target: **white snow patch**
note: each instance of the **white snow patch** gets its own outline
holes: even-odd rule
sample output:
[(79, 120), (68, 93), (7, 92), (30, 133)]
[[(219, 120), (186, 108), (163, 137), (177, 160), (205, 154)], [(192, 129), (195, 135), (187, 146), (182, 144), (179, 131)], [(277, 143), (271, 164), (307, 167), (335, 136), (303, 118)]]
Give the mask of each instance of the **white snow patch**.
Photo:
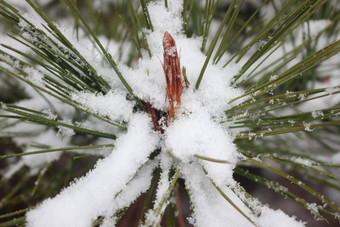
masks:
[(302, 222), (297, 221), (294, 216), (290, 217), (280, 210), (273, 210), (268, 207), (264, 206), (262, 209), (262, 213), (257, 222), (259, 226), (264, 227), (284, 227), (288, 226), (293, 227), (302, 227), (306, 225)]
[(298, 157), (295, 157), (290, 159), (295, 162), (300, 163), (307, 166), (313, 166), (314, 162), (311, 160)]
[[(162, 169), (162, 170), (158, 184), (155, 201), (154, 202), (154, 208), (156, 208), (160, 207), (163, 198), (166, 194), (171, 183), (169, 179), (169, 174), (171, 166), (171, 162), (170, 165), (164, 165), (164, 163), (161, 163)], [(160, 220), (161, 216), (156, 214), (155, 215), (154, 209), (150, 209), (147, 213), (146, 215), (146, 219), (145, 223), (158, 223), (162, 220)], [(169, 202), (169, 200), (167, 200), (165, 205), (162, 206), (159, 212), (163, 213)], [(162, 155), (163, 157), (167, 154), (163, 153)], [(166, 160), (169, 158), (165, 158)], [(161, 161), (162, 162), (162, 158)]]
[[(185, 180), (185, 184), (190, 193), (191, 199), (192, 204), (193, 214), (191, 218), (191, 223), (198, 227), (213, 226), (226, 226), (227, 223), (232, 223), (232, 226), (254, 226), (236, 210), (230, 205), (214, 187), (202, 170), (200, 166), (196, 164), (185, 164), (183, 167), (181, 172)], [(229, 189), (227, 196), (233, 197), (233, 202), (238, 206), (244, 211), (244, 206), (241, 201), (234, 200), (236, 196), (231, 194)]]
[(135, 114), (131, 120), (127, 134), (120, 137), (116, 142), (116, 146), (110, 156), (98, 162), (95, 168), (84, 177), (77, 180), (65, 189), (54, 198), (46, 200), (35, 209), (27, 213), (27, 226), (32, 227), (43, 227), (47, 226), (54, 227), (65, 226), (69, 227), (90, 226), (92, 222), (96, 220), (98, 216), (108, 213), (114, 202), (114, 196), (121, 190), (125, 188), (128, 182), (135, 174), (140, 166), (146, 162), (150, 153), (154, 150), (159, 142), (157, 134), (151, 129), (150, 118), (144, 114)]
[[(174, 121), (167, 129), (165, 135), (165, 150), (167, 150), (174, 156), (184, 163), (187, 163), (194, 160), (198, 160), (193, 156), (196, 154), (216, 159), (225, 160), (231, 163), (236, 163), (237, 155), (236, 146), (234, 145), (230, 136), (219, 124), (214, 122), (210, 117), (208, 113), (202, 111), (200, 112), (192, 112), (191, 114), (183, 115)], [(202, 165), (206, 168), (210, 176), (215, 180), (218, 185), (226, 184), (232, 177), (232, 170), (235, 165), (223, 164), (206, 161), (202, 161)]]
[(157, 165), (159, 161), (150, 161), (145, 164), (139, 171), (137, 175), (133, 179), (133, 180), (129, 182), (127, 186), (114, 200), (112, 206), (109, 210), (108, 214), (106, 215), (101, 227), (111, 227), (115, 225), (117, 220), (115, 216), (112, 215), (119, 210), (127, 207), (136, 199), (150, 187), (152, 176), (152, 172)]
[(86, 92), (81, 92), (72, 94), (71, 97), (75, 102), (79, 103), (92, 112), (98, 114), (102, 116), (106, 116), (112, 120), (123, 121), (129, 121), (132, 114), (133, 108), (133, 102), (127, 100), (126, 98), (127, 94), (124, 92), (122, 92), (115, 90), (111, 91), (104, 95), (102, 94), (97, 94)]
[(312, 111), (312, 113), (311, 113), (314, 118), (316, 118), (320, 116), (322, 116), (320, 117), (324, 116), (323, 112), (320, 110), (314, 110), (316, 111)]
[[(262, 214), (258, 220), (251, 213), (226, 185), (235, 185), (232, 175), (238, 154), (231, 135), (218, 123), (225, 115), (224, 111), (230, 107), (228, 101), (240, 95), (240, 91), (229, 86), (231, 77), (237, 74), (240, 65), (232, 63), (226, 68), (209, 63), (198, 91), (193, 90), (196, 81), (206, 57), (200, 50), (201, 38), (186, 38), (182, 33), (182, 21), (181, 14), (183, 5), (181, 0), (168, 1), (169, 7), (165, 8), (163, 1), (151, 2), (148, 6), (155, 32), (145, 31), (153, 58), (140, 59), (134, 69), (118, 63), (119, 68), (136, 95), (146, 101), (150, 101), (155, 108), (165, 111), (165, 77), (161, 62), (163, 57), (162, 37), (167, 30), (175, 39), (181, 63), (181, 67), (185, 66), (191, 88), (184, 91), (182, 97), (182, 105), (177, 114), (177, 118), (169, 125), (164, 134), (164, 150), (169, 152), (183, 163), (182, 175), (185, 179), (187, 188), (191, 192), (194, 211), (192, 221), (199, 226), (223, 226), (227, 223), (231, 223), (235, 226), (251, 226), (251, 223), (230, 205), (213, 186), (209, 178), (215, 182), (237, 206), (249, 216), (257, 220), (263, 226), (276, 226), (281, 223), (285, 225), (302, 226), (294, 218), (290, 218), (281, 211), (274, 211), (267, 208), (262, 209)], [(142, 172), (142, 178), (135, 172), (148, 161), (148, 156), (159, 144), (159, 135), (152, 130), (150, 119), (146, 114), (133, 113), (133, 102), (127, 100), (125, 89), (117, 77), (116, 77), (108, 82), (115, 89), (106, 94), (76, 93), (72, 95), (72, 99), (97, 114), (108, 117), (113, 120), (130, 121), (128, 132), (118, 138), (111, 155), (98, 162), (95, 168), (84, 177), (77, 180), (54, 198), (45, 201), (35, 209), (27, 213), (27, 226), (88, 226), (101, 215), (106, 217), (104, 224), (109, 225), (114, 223), (112, 212), (130, 203), (149, 186), (151, 166)], [(57, 26), (69, 40), (94, 67), (99, 69), (105, 79), (111, 76), (112, 70), (102, 63), (102, 58), (88, 39), (77, 40), (72, 31), (65, 26)], [(160, 154), (162, 173), (157, 194), (157, 203), (169, 184), (168, 175), (171, 164), (168, 153)], [(225, 160), (232, 164), (221, 164), (200, 160), (194, 157), (195, 154), (211, 158)], [(32, 21), (43, 30), (41, 18)], [(40, 83), (42, 78), (35, 75), (32, 79)], [(207, 177), (202, 170), (202, 166), (208, 171)], [(91, 127), (103, 127), (96, 125), (94, 120)], [(28, 26), (21, 21), (21, 27)], [(65, 131), (65, 136), (73, 133)], [(92, 124), (88, 121), (80, 124)], [(144, 179), (147, 183), (142, 185)], [(276, 53), (281, 57), (282, 53)]]

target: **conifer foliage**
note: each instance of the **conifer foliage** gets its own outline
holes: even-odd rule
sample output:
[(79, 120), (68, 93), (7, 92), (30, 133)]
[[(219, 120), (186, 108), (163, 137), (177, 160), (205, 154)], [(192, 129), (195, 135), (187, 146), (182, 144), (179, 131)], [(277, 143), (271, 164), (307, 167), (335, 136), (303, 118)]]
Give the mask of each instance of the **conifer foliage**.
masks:
[[(305, 226), (308, 222), (322, 224), (339, 223), (340, 159), (340, 54), (340, 4), (334, 0), (288, 0), (284, 1), (210, 0), (203, 1), (189, 0), (94, 0), (77, 1), (73, 0), (0, 0), (0, 182), (0, 226), (30, 226), (35, 227), (58, 226), (124, 226), (124, 220), (130, 217), (134, 207), (140, 205), (133, 225), (151, 226)], [(271, 203), (266, 195), (272, 192), (309, 212), (314, 221), (298, 213), (290, 213), (283, 204), (279, 206)]]

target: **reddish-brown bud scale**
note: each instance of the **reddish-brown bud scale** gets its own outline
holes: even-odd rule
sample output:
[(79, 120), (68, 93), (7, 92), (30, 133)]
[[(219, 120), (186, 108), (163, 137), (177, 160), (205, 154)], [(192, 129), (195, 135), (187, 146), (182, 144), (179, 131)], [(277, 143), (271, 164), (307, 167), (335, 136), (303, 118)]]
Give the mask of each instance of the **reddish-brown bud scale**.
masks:
[(181, 103), (181, 95), (183, 90), (180, 63), (175, 42), (175, 41), (168, 32), (165, 32), (163, 39), (164, 59), (163, 67), (165, 74), (167, 86), (166, 90), (167, 96), (167, 107), (166, 105), (167, 112), (167, 116), (168, 120), (175, 116), (176, 110), (180, 107)]
[[(183, 83), (181, 72), (180, 63), (175, 42), (174, 40), (168, 32), (165, 32), (163, 39), (164, 59), (163, 67), (165, 74), (167, 87), (166, 88), (167, 97), (166, 110), (167, 119), (165, 120), (167, 125), (171, 119), (175, 116), (176, 110), (180, 107), (181, 103), (181, 95), (183, 90), (182, 81)], [(160, 111), (154, 108), (150, 102), (146, 102), (147, 111), (151, 117), (155, 129), (163, 134), (164, 130), (160, 124)]]
[(156, 130), (161, 132), (162, 134), (164, 131), (160, 124), (159, 123), (160, 117), (159, 110), (155, 109), (150, 102), (147, 102), (146, 104), (147, 110), (150, 116), (151, 116), (152, 122), (154, 126), (154, 127)]

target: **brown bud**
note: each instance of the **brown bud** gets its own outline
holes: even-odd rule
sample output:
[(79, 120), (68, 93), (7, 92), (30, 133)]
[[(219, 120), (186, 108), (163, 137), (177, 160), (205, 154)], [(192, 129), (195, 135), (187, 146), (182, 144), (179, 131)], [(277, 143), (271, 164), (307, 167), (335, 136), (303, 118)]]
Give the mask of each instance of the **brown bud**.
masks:
[(167, 107), (166, 105), (167, 113), (167, 121), (168, 121), (175, 116), (176, 110), (180, 107), (181, 103), (181, 95), (183, 90), (180, 63), (175, 42), (175, 41), (168, 32), (165, 32), (163, 39), (164, 59), (163, 67), (165, 74), (167, 86), (166, 90), (167, 96)]

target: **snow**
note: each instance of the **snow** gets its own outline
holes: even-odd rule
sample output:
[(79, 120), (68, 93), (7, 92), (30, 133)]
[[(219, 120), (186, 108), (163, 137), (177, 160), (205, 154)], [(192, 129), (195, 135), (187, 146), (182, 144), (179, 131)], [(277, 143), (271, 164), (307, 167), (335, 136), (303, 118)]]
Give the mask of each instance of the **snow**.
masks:
[[(257, 60), (246, 72), (251, 72), (257, 67), (256, 71), (264, 70), (268, 73), (272, 72), (270, 68), (266, 69), (264, 68), (277, 61), (284, 58), (281, 57), (293, 50), (304, 42), (311, 37), (312, 40), (310, 45), (317, 51), (321, 50), (323, 48), (331, 43), (327, 34), (322, 32), (333, 23), (329, 20), (308, 20), (300, 25), (292, 32), (292, 36), (288, 36), (284, 43), (275, 51), (268, 57), (271, 51), (266, 54)], [(337, 64), (339, 57), (339, 53), (326, 61), (321, 63), (317, 68), (317, 72), (315, 72), (318, 78), (326, 78), (330, 77), (330, 82), (333, 86), (339, 84), (339, 79), (337, 70), (334, 64)], [(261, 8), (260, 12), (263, 16), (265, 21), (268, 21), (276, 15), (275, 10), (272, 4), (266, 4)], [(306, 58), (305, 51), (298, 50), (294, 54), (298, 53), (298, 55), (293, 59), (285, 64), (282, 72), (287, 69), (293, 66), (301, 61)], [(310, 88), (320, 88), (321, 83), (316, 80), (315, 84), (308, 84)], [(279, 1), (276, 3), (279, 9), (283, 3)], [(249, 57), (254, 53), (255, 49), (254, 49), (249, 52)], [(263, 65), (259, 65), (265, 58), (266, 60)], [(334, 68), (334, 70), (323, 70), (326, 68)], [(335, 40), (339, 40), (339, 33), (335, 38)], [(290, 37), (294, 37), (294, 41), (291, 40)], [(287, 59), (293, 55), (287, 55)], [(322, 88), (326, 85), (323, 83)], [(302, 73), (300, 76), (304, 76)], [(261, 73), (260, 75), (265, 75)], [(260, 78), (255, 78), (256, 80)]]
[[(54, 161), (58, 159), (62, 153), (60, 152), (49, 152), (51, 153), (46, 153), (31, 155), (27, 155), (22, 157), (19, 162), (16, 163), (16, 165), (7, 170), (4, 176), (6, 178), (10, 177), (18, 170), (23, 166), (28, 166), (30, 169), (30, 174), (33, 175), (37, 174), (42, 167), (46, 164)], [(47, 149), (63, 147), (68, 146), (69, 138), (60, 139), (57, 135), (55, 131), (51, 129), (45, 131), (34, 138), (30, 143), (27, 149), (24, 149), (23, 153), (29, 152), (36, 151), (40, 150), (33, 144), (38, 144), (41, 146), (47, 146)]]
[[(145, 114), (135, 114), (131, 120), (129, 125), (128, 132), (116, 141), (116, 146), (113, 150), (111, 155), (101, 160), (96, 164), (95, 168), (84, 177), (77, 180), (61, 192), (54, 198), (46, 200), (35, 209), (27, 213), (27, 226), (32, 227), (58, 226), (62, 225), (67, 227), (90, 226), (92, 222), (96, 220), (98, 216), (108, 213), (114, 202), (114, 196), (127, 186), (126, 184), (132, 179), (140, 166), (144, 164), (148, 159), (149, 154), (154, 150), (159, 142), (159, 140), (152, 129), (149, 117)], [(138, 194), (143, 190), (136, 188), (140, 192)], [(135, 199), (129, 198), (132, 202)]]
[[(232, 223), (232, 226), (255, 226), (250, 222), (225, 200), (213, 186), (200, 167), (196, 164), (184, 164), (182, 172), (186, 186), (190, 193), (192, 203), (193, 215), (190, 219), (192, 224), (199, 227), (202, 226), (226, 226), (226, 223)], [(264, 227), (283, 226), (290, 226), (299, 227), (304, 226), (304, 223), (296, 221), (294, 217), (290, 217), (280, 210), (273, 210), (266, 206), (257, 204), (256, 209), (260, 210), (261, 215), (258, 217), (251, 213), (249, 209), (244, 205), (228, 187), (224, 186), (222, 189), (227, 196), (253, 221), (259, 226)]]
[[(192, 208), (194, 212), (191, 218), (191, 223), (198, 227), (202, 226), (225, 226), (226, 223), (233, 223), (233, 226), (254, 226), (232, 207), (218, 192), (213, 186), (202, 170), (199, 165), (195, 164), (185, 164), (181, 172), (185, 180), (185, 184), (190, 194), (190, 198), (192, 203)], [(237, 202), (237, 206), (245, 207), (241, 202)]]
[[(71, 137), (71, 136), (75, 135), (75, 133), (73, 129), (67, 127), (61, 126), (57, 126), (58, 130), (58, 134), (57, 132), (58, 137), (63, 138), (67, 137)], [(71, 125), (72, 125), (72, 124), (71, 120), (64, 120), (60, 122), (65, 123)]]
[(300, 227), (305, 226), (305, 223), (296, 221), (294, 217), (290, 217), (286, 215), (283, 211), (279, 210), (273, 210), (267, 207), (263, 207), (261, 215), (258, 221), (258, 225), (260, 226), (267, 227), (284, 227), (289, 226)]
[(46, 115), (47, 115), (47, 119), (52, 120), (56, 120), (58, 116), (54, 113), (50, 110), (52, 109), (46, 109), (41, 112)]
[(322, 116), (320, 117), (324, 116), (323, 112), (320, 110), (314, 110), (316, 111), (312, 111), (312, 116), (315, 118), (319, 117)]
[[(212, 120), (208, 113), (204, 112), (201, 109), (201, 112), (194, 112), (181, 116), (168, 127), (165, 133), (165, 150), (169, 151), (174, 157), (184, 163), (188, 163), (196, 159), (194, 156), (196, 154), (216, 159), (226, 160), (232, 163), (236, 163), (237, 157), (236, 147), (232, 142), (231, 136), (223, 130), (222, 126)], [(207, 169), (212, 178), (216, 180), (218, 185), (226, 184), (231, 177), (232, 179), (232, 170), (235, 165), (230, 165), (210, 162), (206, 161), (202, 161), (202, 165)]]
[[(160, 164), (162, 171), (158, 183), (155, 201), (153, 206), (156, 208), (160, 207), (163, 204), (161, 204), (163, 197), (167, 196), (168, 189), (171, 183), (169, 177), (170, 170), (171, 166), (172, 163), (170, 158), (166, 153), (162, 153), (161, 163)], [(162, 217), (154, 212), (155, 211), (150, 209), (147, 213), (145, 222), (147, 227), (147, 223), (159, 223), (161, 222), (160, 218)], [(159, 213), (163, 213), (169, 202), (167, 199), (166, 204), (163, 205), (159, 211)]]
[(306, 206), (307, 209), (310, 210), (313, 215), (313, 211), (314, 212), (318, 213), (319, 211), (318, 205), (315, 203), (307, 203)]
[(162, 171), (160, 177), (157, 188), (156, 198), (154, 202), (154, 206), (157, 207), (160, 203), (163, 197), (170, 185), (169, 175), (173, 162), (171, 158), (167, 153), (163, 152), (159, 155), (161, 155), (160, 162), (160, 167)]
[(104, 95), (102, 94), (95, 94), (87, 92), (81, 92), (72, 94), (71, 97), (75, 102), (79, 103), (92, 112), (108, 118), (114, 121), (129, 121), (132, 114), (133, 108), (133, 102), (126, 100), (126, 92), (115, 91), (111, 91)]
[[(169, 173), (172, 165), (178, 162), (183, 164), (181, 175), (191, 196), (193, 212), (191, 222), (198, 226), (223, 226), (227, 223), (231, 223), (235, 226), (252, 226), (252, 224), (224, 199), (214, 186), (212, 181), (248, 216), (260, 226), (302, 226), (304, 224), (278, 210), (272, 210), (266, 206), (258, 206), (260, 217), (255, 216), (229, 188), (237, 184), (233, 179), (233, 169), (240, 158), (233, 140), (233, 136), (228, 130), (227, 126), (218, 123), (225, 118), (225, 111), (232, 106), (228, 102), (242, 94), (242, 90), (229, 86), (232, 76), (237, 74), (242, 64), (231, 63), (228, 67), (222, 68), (220, 64), (208, 64), (200, 88), (195, 91), (194, 86), (206, 57), (200, 50), (202, 39), (197, 37), (187, 38), (182, 32), (182, 21), (181, 14), (183, 5), (181, 0), (168, 1), (169, 6), (166, 10), (163, 1), (154, 1), (147, 5), (155, 31), (144, 30), (153, 57), (139, 59), (132, 69), (122, 62), (117, 62), (119, 69), (137, 97), (152, 104), (154, 108), (165, 111), (166, 107), (166, 86), (162, 64), (163, 50), (161, 41), (166, 30), (174, 37), (180, 58), (181, 67), (185, 67), (190, 85), (182, 94), (182, 103), (173, 121), (163, 128), (165, 132), (161, 135), (153, 130), (150, 117), (145, 113), (134, 110), (135, 102), (127, 99), (128, 94), (123, 85), (107, 64), (102, 62), (102, 57), (89, 39), (77, 39), (71, 29), (66, 26), (56, 25), (73, 45), (97, 69), (99, 74), (111, 85), (112, 89), (106, 93), (75, 92), (70, 95), (70, 99), (89, 111), (114, 121), (125, 122), (129, 125), (127, 132), (118, 133), (114, 149), (105, 152), (105, 157), (85, 176), (72, 183), (55, 197), (45, 200), (33, 210), (27, 213), (27, 226), (37, 227), (44, 226), (88, 226), (100, 216), (105, 216), (103, 226), (113, 226), (116, 221), (114, 213), (118, 210), (130, 205), (140, 194), (146, 191), (150, 184), (152, 171), (159, 164), (162, 170), (156, 196), (155, 207), (159, 205), (170, 184)], [(72, 124), (73, 109), (50, 97), (57, 112), (50, 110), (48, 103), (31, 89), (29, 93), (32, 99), (22, 101), (18, 103), (22, 106), (42, 111), (47, 114), (47, 119), (55, 119), (60, 115), (65, 123)], [(64, 127), (58, 127), (58, 133), (51, 130), (34, 138), (54, 146), (66, 146), (75, 131)], [(60, 153), (51, 153), (24, 157), (20, 163), (36, 168), (59, 157)], [(98, 124), (99, 120), (90, 117), (86, 122), (77, 122), (73, 124), (86, 128), (101, 129), (98, 131), (116, 133), (111, 128)], [(31, 82), (44, 86), (43, 73), (38, 70), (25, 68)], [(195, 154), (214, 159), (225, 160), (228, 164), (196, 159)], [(157, 148), (162, 148), (162, 153), (153, 161), (148, 160), (149, 155)], [(33, 15), (31, 22), (43, 30), (41, 19)], [(312, 24), (322, 27), (328, 25), (328, 21), (319, 21)], [(113, 42), (108, 52), (115, 52), (119, 47)], [(315, 117), (322, 116), (322, 112), (315, 111), (311, 114)], [(304, 123), (305, 130), (310, 132), (310, 123)], [(283, 56), (280, 48), (273, 56)], [(150, 210), (148, 219), (156, 218)], [(21, 21), (19, 25), (23, 28), (28, 25)], [(57, 53), (66, 56), (73, 53), (65, 54), (56, 49)], [(316, 34), (321, 30), (317, 29), (313, 30), (312, 35)], [(255, 133), (249, 131), (249, 136), (256, 137)], [(272, 75), (269, 79), (274, 80), (278, 75)], [(100, 37), (102, 42), (106, 42), (105, 37)], [(29, 126), (20, 124), (21, 129)], [(307, 160), (294, 160), (303, 163)], [(202, 170), (207, 170), (207, 176)], [(103, 1), (106, 5), (110, 1)], [(301, 94), (301, 99), (306, 97)]]
[[(165, 31), (168, 31), (171, 35), (174, 34), (180, 33), (182, 28), (182, 20), (181, 13), (183, 9), (183, 2), (178, 0), (174, 0), (172, 1), (168, 1), (168, 10), (164, 6), (164, 2), (160, 1), (151, 2), (148, 6), (150, 16), (155, 32), (150, 34), (151, 39), (152, 40), (148, 39), (152, 47), (156, 47), (157, 50), (162, 50), (161, 45), (160, 39), (161, 41)], [(156, 51), (156, 53), (158, 52), (160, 51)]]
[(312, 160), (300, 158), (299, 157), (295, 157), (290, 159), (293, 160), (291, 161), (298, 163), (300, 163), (307, 166), (313, 166), (314, 162)]
[[(107, 212), (114, 202), (109, 195), (113, 195), (123, 189), (125, 184), (141, 164), (146, 161), (150, 146), (155, 148), (158, 135), (149, 131), (143, 138), (142, 127), (136, 127), (137, 121), (145, 123), (145, 116), (131, 112), (134, 104), (126, 99), (126, 92), (120, 92), (121, 86), (115, 86), (115, 90), (109, 91), (106, 95), (81, 92), (72, 94), (72, 100), (81, 104), (87, 109), (102, 116), (106, 116), (113, 120), (130, 121), (128, 133), (118, 138), (116, 146), (111, 155), (102, 160), (87, 176), (76, 181), (54, 198), (45, 201), (36, 209), (27, 215), (29, 226), (45, 226), (49, 220), (49, 226), (58, 224), (57, 218), (63, 220), (63, 225), (68, 226), (85, 226), (93, 221), (100, 215)], [(223, 111), (228, 108), (228, 101), (242, 92), (228, 86), (230, 79), (229, 75), (236, 74), (238, 67), (222, 69), (218, 66), (209, 65), (199, 91), (193, 91), (193, 84), (183, 95), (183, 105), (178, 114), (178, 118), (167, 128), (164, 137), (164, 149), (184, 163), (195, 160), (194, 153), (217, 159), (227, 160), (232, 163), (237, 162), (237, 153), (231, 137), (217, 122), (224, 116)], [(155, 108), (165, 110), (165, 79), (162, 65), (159, 59), (163, 57), (162, 39), (164, 32), (168, 31), (176, 40), (177, 48), (181, 54), (181, 65), (186, 67), (189, 81), (195, 82), (200, 71), (199, 65), (203, 65), (205, 57), (200, 51), (200, 39), (188, 39), (181, 34), (182, 22), (180, 13), (182, 9), (181, 1), (169, 1), (169, 10), (165, 9), (163, 2), (152, 2), (149, 6), (149, 11), (156, 32), (146, 34), (153, 57), (139, 60), (138, 65), (134, 68), (129, 68), (122, 64), (118, 66), (137, 96), (152, 103)], [(232, 170), (235, 165), (219, 164), (204, 161), (197, 161), (209, 171), (209, 176), (215, 180), (218, 185), (224, 185), (232, 179)], [(169, 186), (168, 175), (171, 164), (169, 156), (165, 153), (161, 155), (162, 173), (157, 192), (156, 204), (158, 204)], [(132, 158), (138, 154), (141, 158), (138, 163)], [(86, 201), (85, 197), (92, 197), (91, 201)], [(134, 200), (128, 197), (124, 202)], [(116, 174), (124, 170), (124, 174)], [(72, 37), (66, 31), (67, 37)], [(120, 163), (127, 163), (123, 167)], [(149, 125), (144, 125), (151, 130)], [(106, 223), (111, 223), (108, 218)]]
[(332, 93), (340, 92), (340, 88), (338, 87), (331, 87), (327, 89), (326, 88), (325, 92), (330, 95), (334, 94)]
[[(25, 53), (27, 53), (30, 51), (28, 47), (14, 40), (10, 37), (6, 35), (6, 32), (1, 32), (0, 35), (0, 43), (5, 44), (8, 46), (17, 48), (21, 51)], [(17, 53), (13, 51), (9, 50), (3, 46), (0, 45), (0, 50), (5, 51), (10, 54), (18, 58), (19, 59), (23, 59), (22, 55), (20, 55)], [(14, 60), (2, 54), (0, 56), (6, 60), (7, 61), (12, 63), (17, 66), (19, 63), (18, 61), (14, 62), (12, 61)], [(0, 66), (5, 66), (5, 62), (4, 64), (1, 60), (0, 62)]]
[(121, 191), (115, 198), (112, 204), (110, 209), (108, 209), (108, 213), (105, 218), (101, 226), (103, 227), (108, 226), (114, 226), (116, 223), (116, 217), (112, 216), (115, 212), (119, 210), (129, 206), (130, 204), (150, 187), (152, 172), (157, 165), (159, 161), (149, 161), (139, 170), (138, 174), (134, 177), (132, 181), (129, 182), (125, 190)]
[[(48, 155), (42, 154), (24, 156), (22, 159), (23, 162), (32, 169), (36, 168), (44, 164), (58, 159), (61, 154), (61, 152), (52, 152)], [(68, 146), (69, 138), (63, 139), (64, 140), (56, 138), (56, 132), (51, 129), (49, 129), (49, 130), (43, 133), (36, 138), (36, 143), (44, 145), (47, 145), (52, 148)], [(25, 152), (29, 152), (38, 150), (36, 148), (32, 146), (25, 150)]]
[[(2, 136), (19, 134), (12, 139), (18, 146), (25, 147), (24, 152), (36, 151), (40, 149), (34, 146), (34, 144), (41, 144), (46, 146), (49, 148), (56, 148), (68, 146), (70, 138), (69, 136), (73, 134), (73, 129), (61, 128), (60, 132), (58, 133), (41, 125), (28, 122), (18, 121), (15, 119), (9, 119), (7, 123), (14, 123), (12, 127), (5, 128), (0, 131)], [(29, 86), (25, 86), (25, 93), (31, 98), (18, 101), (15, 105), (39, 111), (48, 119), (56, 119), (58, 115), (55, 113), (62, 113), (62, 117), (68, 118), (74, 114), (74, 108), (72, 108), (68, 105), (48, 95), (39, 93), (38, 94), (37, 90)], [(34, 175), (45, 165), (50, 162), (57, 160), (60, 156), (61, 152), (50, 152), (52, 153), (47, 153), (35, 155), (23, 156), (16, 164), (9, 167), (6, 171), (5, 177), (8, 178), (23, 166), (30, 166), (30, 174)], [(52, 107), (54, 111), (51, 110)]]
[[(13, 5), (21, 7), (27, 10), (30, 9), (28, 4), (24, 1), (10, 0), (6, 0), (6, 2), (7, 2), (11, 5)], [(53, 0), (40, 0), (38, 1), (40, 5), (45, 5), (51, 2)]]
[(314, 131), (312, 130), (314, 129), (309, 128), (311, 127), (311, 124), (309, 123), (303, 123), (303, 124), (305, 131), (310, 132)]

